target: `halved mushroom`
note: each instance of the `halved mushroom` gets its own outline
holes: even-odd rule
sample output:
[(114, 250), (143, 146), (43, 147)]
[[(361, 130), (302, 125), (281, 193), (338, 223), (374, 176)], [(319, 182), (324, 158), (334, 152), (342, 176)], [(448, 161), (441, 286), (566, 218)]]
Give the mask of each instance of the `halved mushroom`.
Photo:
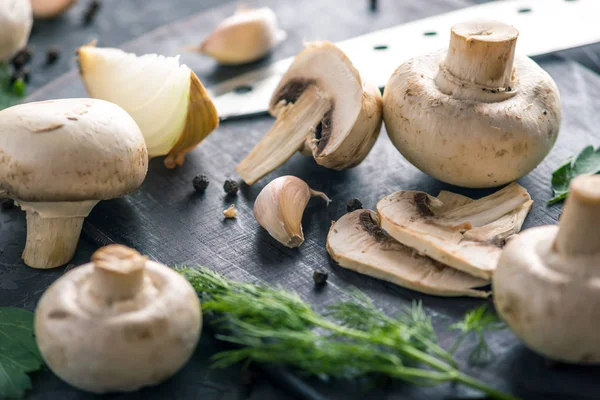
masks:
[(453, 198), (452, 201), (459, 206), (452, 208), (446, 207), (441, 199), (448, 198), (448, 194), (441, 195), (439, 199), (423, 192), (413, 191), (399, 191), (380, 200), (376, 206), (382, 228), (394, 238), (403, 244), (413, 248), (421, 254), (426, 255), (444, 264), (478, 277), (489, 280), (498, 260), (503, 245), (507, 238), (519, 231), (533, 203), (526, 189), (514, 183), (491, 195), (477, 200), (469, 201)]
[(245, 159), (235, 168), (245, 182), (251, 185), (284, 163), (297, 151), (312, 155), (318, 164), (337, 170), (347, 169), (358, 165), (367, 155), (373, 146), (381, 128), (382, 120), (382, 105), (381, 94), (378, 88), (363, 82), (357, 70), (341, 50), (329, 42), (317, 42), (311, 44), (303, 51), (296, 56), (291, 66), (281, 80), (271, 99), (269, 112), (277, 118), (275, 124)]
[(327, 239), (327, 250), (330, 255), (340, 266), (351, 270), (396, 284), (400, 286), (420, 292), (440, 296), (460, 296), (483, 297), (489, 296), (490, 292), (476, 289), (490, 284), (487, 280), (478, 278), (442, 264), (428, 257), (419, 255), (415, 250), (398, 242), (386, 233), (380, 226), (375, 211), (361, 209), (354, 211), (343, 216), (331, 226)]

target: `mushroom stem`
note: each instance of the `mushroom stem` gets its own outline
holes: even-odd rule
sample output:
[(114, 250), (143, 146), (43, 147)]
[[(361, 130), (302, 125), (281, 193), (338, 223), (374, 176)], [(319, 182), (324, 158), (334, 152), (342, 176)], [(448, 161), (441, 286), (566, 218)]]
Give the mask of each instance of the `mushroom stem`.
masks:
[(91, 259), (94, 264), (93, 275), (91, 282), (90, 290), (97, 296), (102, 298), (109, 302), (120, 301), (133, 298), (142, 289), (144, 281), (145, 265), (148, 258), (134, 250), (122, 245), (110, 245), (100, 249), (93, 254)]
[(46, 218), (34, 211), (26, 211), (27, 231), (26, 245), (22, 255), (25, 264), (33, 268), (44, 269), (54, 268), (65, 264), (73, 258), (76, 249), (81, 231), (84, 217), (76, 217)]
[(296, 152), (303, 147), (306, 140), (315, 130), (326, 114), (330, 110), (332, 105), (327, 95), (314, 85), (309, 85), (300, 96), (295, 103), (288, 103), (281, 109), (273, 126), (254, 148), (247, 157), (236, 166), (236, 171), (249, 186), (253, 184), (284, 163)]
[(559, 253), (572, 255), (591, 254), (600, 252), (600, 235), (598, 235), (598, 228), (600, 225), (600, 175), (584, 175), (574, 178), (570, 185), (570, 194), (566, 201), (563, 213), (560, 220), (559, 229), (554, 246)]

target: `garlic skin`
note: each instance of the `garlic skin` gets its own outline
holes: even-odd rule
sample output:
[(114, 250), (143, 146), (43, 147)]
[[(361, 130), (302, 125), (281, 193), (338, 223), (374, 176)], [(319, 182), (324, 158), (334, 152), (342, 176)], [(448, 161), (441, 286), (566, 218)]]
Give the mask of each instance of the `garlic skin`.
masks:
[(7, 62), (21, 49), (27, 45), (33, 21), (31, 5), (29, 1), (21, 0), (2, 0), (0, 3), (0, 63)]
[(276, 15), (270, 8), (264, 7), (263, 8), (253, 9), (242, 8), (237, 10), (235, 14), (221, 22), (216, 28), (201, 44), (197, 49), (200, 53), (206, 54), (222, 64), (235, 65), (253, 62), (267, 55), (270, 50), (286, 39), (286, 33), (278, 28)]
[(302, 180), (293, 176), (283, 176), (275, 179), (265, 186), (259, 194), (254, 204), (253, 213), (259, 224), (268, 231), (270, 235), (285, 246), (291, 248), (299, 247), (304, 241), (301, 223), (303, 213), (309, 201), (312, 196), (319, 196), (329, 204), (330, 200), (324, 193), (313, 190)]
[(53, 18), (66, 11), (70, 8), (77, 3), (78, 0), (30, 0), (34, 18), (44, 19)]
[(177, 165), (182, 165), (186, 155), (218, 126), (219, 121), (216, 109), (208, 93), (200, 81), (190, 68), (179, 63), (179, 57), (167, 57), (155, 54), (150, 54), (139, 56), (113, 48), (99, 48), (92, 44), (77, 49), (81, 77), (90, 96), (115, 103), (127, 111), (137, 123), (143, 133), (148, 149), (149, 157), (166, 156), (164, 163), (167, 168), (173, 168)]

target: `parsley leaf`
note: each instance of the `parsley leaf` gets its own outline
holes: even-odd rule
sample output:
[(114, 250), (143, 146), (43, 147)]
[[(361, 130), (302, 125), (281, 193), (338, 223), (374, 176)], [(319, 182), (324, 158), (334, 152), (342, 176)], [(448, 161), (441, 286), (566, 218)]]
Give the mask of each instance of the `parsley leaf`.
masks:
[(0, 307), (0, 398), (22, 398), (26, 390), (31, 388), (31, 381), (27, 373), (35, 371), (42, 367), (43, 361), (35, 341), (33, 324), (34, 318), (33, 313), (23, 309), (7, 307)]
[(563, 200), (567, 197), (569, 190), (569, 184), (574, 177), (585, 174), (595, 174), (600, 173), (600, 147), (595, 150), (591, 145), (586, 147), (577, 155), (572, 157), (564, 164), (559, 167), (552, 175), (552, 188), (554, 193), (554, 197), (548, 201), (548, 204), (554, 204)]
[(0, 110), (14, 105), (21, 101), (25, 93), (26, 85), (22, 79), (18, 79), (14, 84), (10, 84), (11, 74), (10, 69), (8, 65), (0, 63)]

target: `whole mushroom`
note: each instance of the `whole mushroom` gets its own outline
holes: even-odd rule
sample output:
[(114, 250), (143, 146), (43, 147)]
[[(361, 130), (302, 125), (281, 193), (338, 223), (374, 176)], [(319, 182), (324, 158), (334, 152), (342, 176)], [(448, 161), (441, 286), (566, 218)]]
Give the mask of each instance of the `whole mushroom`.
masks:
[(29, 37), (33, 21), (32, 10), (30, 1), (26, 0), (4, 0), (0, 2), (0, 64), (9, 61), (17, 52), (27, 44)]
[(96, 393), (120, 391), (132, 391), (142, 387), (157, 384), (169, 378), (187, 362), (197, 346), (201, 329), (201, 315), (199, 301), (193, 288), (181, 275), (164, 265), (151, 261), (134, 250), (120, 245), (112, 245), (99, 249), (92, 257), (92, 262), (73, 269), (54, 282), (42, 296), (35, 312), (35, 332), (38, 345), (45, 362), (56, 375), (74, 387)]
[(559, 225), (538, 227), (524, 231), (507, 245), (501, 255), (493, 280), (494, 301), (499, 314), (522, 341), (533, 350), (553, 360), (586, 364), (600, 364), (600, 337), (598, 333), (600, 317), (600, 238), (598, 230), (600, 223), (600, 175), (576, 177), (571, 183), (569, 195)]
[(407, 160), (424, 172), (442, 181), (459, 186), (475, 188), (494, 187), (513, 181), (527, 174), (541, 162), (555, 143), (561, 119), (559, 92), (552, 78), (530, 58), (515, 54), (518, 32), (515, 28), (496, 21), (478, 20), (457, 24), (452, 28), (449, 49), (411, 59), (400, 66), (388, 81), (384, 93), (384, 121), (391, 141)]
[(65, 99), (22, 104), (0, 111), (0, 196), (13, 199), (26, 211), (27, 227), (27, 239), (23, 255), (24, 263), (35, 268), (53, 268), (67, 263), (74, 255), (84, 219), (100, 200), (116, 198), (131, 192), (140, 186), (146, 175), (148, 163), (148, 156), (143, 136), (133, 119), (121, 107), (105, 101), (90, 99)]

